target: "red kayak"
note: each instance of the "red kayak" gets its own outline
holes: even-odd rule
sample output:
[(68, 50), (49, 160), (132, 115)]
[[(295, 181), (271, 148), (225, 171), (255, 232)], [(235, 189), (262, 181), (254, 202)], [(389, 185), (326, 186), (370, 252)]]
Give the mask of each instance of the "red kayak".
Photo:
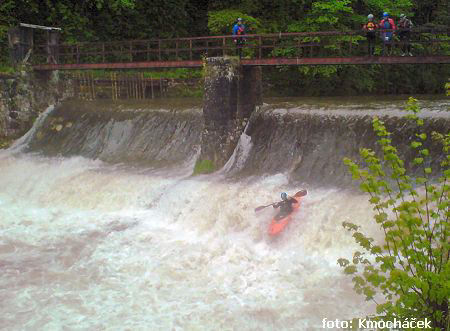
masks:
[(300, 201), (302, 196), (306, 195), (306, 190), (305, 193), (301, 192), (303, 193), (298, 192), (294, 197), (297, 201), (297, 202), (292, 204), (292, 212), (286, 215), (282, 215), (278, 214), (273, 218), (269, 227), (269, 232), (268, 230), (269, 235), (274, 236), (275, 236), (281, 233), (285, 228), (292, 218), (294, 213), (297, 212), (300, 206)]

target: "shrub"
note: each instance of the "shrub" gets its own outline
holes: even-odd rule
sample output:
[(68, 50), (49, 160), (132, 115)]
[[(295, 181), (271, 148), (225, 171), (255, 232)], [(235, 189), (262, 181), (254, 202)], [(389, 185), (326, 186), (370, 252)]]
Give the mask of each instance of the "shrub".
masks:
[(208, 13), (208, 28), (211, 33), (220, 35), (225, 34), (231, 34), (234, 25), (239, 17), (243, 19), (243, 23), (247, 28), (247, 34), (254, 33), (258, 33), (261, 25), (259, 20), (251, 16), (245, 14), (240, 11), (231, 9), (225, 9), (227, 10), (213, 11)]
[[(374, 151), (366, 148), (360, 149), (360, 154), (366, 165), (364, 169), (348, 158), (343, 159), (354, 179), (361, 181), (360, 187), (362, 191), (368, 193), (375, 212), (374, 220), (384, 232), (384, 243), (376, 244), (372, 238), (362, 233), (359, 226), (349, 222), (344, 222), (343, 227), (352, 233), (355, 240), (363, 250), (354, 252), (352, 262), (343, 258), (338, 260), (345, 273), (353, 276), (354, 289), (368, 300), (374, 301), (377, 305), (375, 318), (387, 320), (413, 318), (431, 320), (434, 330), (449, 330), (450, 267), (449, 256), (450, 250), (449, 233), (450, 157), (449, 152), (450, 136), (448, 132), (442, 134), (433, 132), (431, 136), (421, 130), (424, 121), (418, 117), (419, 110), (415, 99), (410, 98), (407, 108), (409, 112), (407, 118), (417, 124), (418, 132), (411, 142), (411, 148), (417, 153), (413, 163), (422, 169), (423, 176), (413, 178), (407, 175), (403, 161), (399, 156), (397, 150), (391, 143), (390, 135), (382, 121), (377, 118), (373, 119), (373, 128), (379, 138), (376, 142), (380, 145), (382, 157), (378, 157)], [(443, 159), (440, 169), (431, 169), (427, 162), (431, 157), (424, 143), (430, 139), (442, 144)], [(383, 302), (377, 302), (380, 295), (384, 298)], [(432, 173), (439, 176), (431, 177)]]

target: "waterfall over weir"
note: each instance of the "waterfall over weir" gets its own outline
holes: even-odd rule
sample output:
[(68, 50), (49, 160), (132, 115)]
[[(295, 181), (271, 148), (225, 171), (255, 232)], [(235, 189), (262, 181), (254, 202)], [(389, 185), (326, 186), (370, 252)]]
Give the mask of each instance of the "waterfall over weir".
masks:
[[(375, 114), (383, 119), (392, 136), (393, 142), (408, 165), (415, 156), (410, 149), (410, 139), (416, 134), (415, 125), (400, 117), (405, 115), (397, 104), (377, 105), (369, 109), (343, 106), (330, 109), (307, 106), (300, 107), (286, 103), (282, 105), (266, 105), (253, 114), (230, 159), (221, 172), (241, 177), (282, 173), (288, 174), (290, 180), (309, 184), (347, 186), (351, 183), (351, 178), (342, 161), (345, 156), (357, 160), (362, 147), (376, 148), (376, 137), (372, 128), (372, 119)], [(97, 159), (114, 164), (122, 163), (134, 166), (145, 166), (163, 168), (192, 164), (199, 152), (203, 125), (201, 109), (197, 107), (181, 109), (149, 109), (139, 105), (115, 105), (108, 103), (88, 103), (70, 102), (59, 106), (37, 123), (38, 127), (31, 130), (32, 134), (27, 137), (25, 149), (49, 156), (81, 156), (91, 159)], [(431, 110), (425, 109), (425, 132), (450, 132), (450, 111), (439, 111), (438, 101)], [(440, 147), (438, 143), (427, 146), (434, 160), (431, 166), (438, 167), (442, 159)], [(443, 103), (441, 109), (449, 106)]]
[[(374, 140), (370, 128), (370, 114), (385, 113), (388, 125), (395, 130), (394, 141), (404, 144), (410, 128), (395, 116), (399, 114), (397, 103), (366, 105), (350, 104), (326, 107), (283, 103), (266, 105), (253, 115), (232, 156), (224, 168), (214, 174), (191, 176), (198, 152), (203, 126), (200, 108), (192, 106), (181, 108), (97, 104), (70, 102), (51, 109), (35, 125), (29, 135), (9, 150), (0, 152), (0, 324), (4, 330), (57, 330), (61, 329), (106, 330), (321, 330), (322, 318), (343, 320), (372, 313), (375, 307), (353, 293), (350, 278), (343, 275), (336, 262), (339, 257), (350, 257), (356, 246), (340, 225), (350, 219), (378, 240), (382, 238), (371, 220), (372, 212), (365, 196), (343, 188), (350, 183), (341, 164), (343, 156), (356, 156), (358, 147), (371, 145)], [(309, 189), (300, 209), (284, 233), (274, 240), (267, 235), (268, 225), (275, 212), (271, 207), (255, 213), (253, 208), (279, 200), (279, 192), (295, 193), (302, 184)], [(426, 126), (431, 130), (449, 130), (448, 103), (437, 101), (425, 105)]]

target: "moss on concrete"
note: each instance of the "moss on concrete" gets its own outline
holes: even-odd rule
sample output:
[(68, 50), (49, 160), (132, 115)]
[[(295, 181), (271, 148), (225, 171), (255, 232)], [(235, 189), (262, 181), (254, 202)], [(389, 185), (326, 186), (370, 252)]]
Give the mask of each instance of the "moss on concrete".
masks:
[(0, 137), (0, 149), (6, 149), (10, 147), (14, 140), (14, 139), (4, 137)]
[(212, 161), (207, 159), (203, 160), (197, 160), (197, 161), (194, 168), (194, 175), (202, 174), (206, 174), (211, 173), (215, 171), (215, 167)]

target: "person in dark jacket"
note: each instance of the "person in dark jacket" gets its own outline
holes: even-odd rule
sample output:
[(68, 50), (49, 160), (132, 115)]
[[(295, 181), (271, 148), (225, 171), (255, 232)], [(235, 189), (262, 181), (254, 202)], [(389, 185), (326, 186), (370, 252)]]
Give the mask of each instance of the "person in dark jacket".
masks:
[(273, 208), (280, 208), (280, 211), (278, 215), (277, 214), (277, 219), (279, 219), (283, 218), (288, 215), (293, 211), (293, 204), (298, 203), (298, 200), (292, 197), (288, 197), (287, 193), (283, 192), (282, 194), (281, 192), (281, 197), (282, 201), (277, 203), (273, 205)]
[(366, 31), (366, 36), (368, 44), (368, 52), (369, 56), (373, 56), (375, 52), (376, 35), (377, 25), (374, 21), (374, 16), (370, 13), (367, 18), (368, 18), (368, 22), (363, 26), (363, 30)]
[(410, 19), (407, 18), (405, 14), (401, 14), (399, 24), (398, 23), (399, 36), (402, 46), (402, 56), (409, 55), (409, 56), (413, 56), (411, 52), (411, 46), (410, 42), (411, 34), (411, 29), (413, 26), (413, 24)]
[(241, 59), (242, 55), (242, 48), (245, 43), (245, 38), (241, 37), (241, 35), (245, 35), (246, 33), (246, 27), (242, 22), (242, 18), (238, 18), (236, 23), (233, 27), (232, 32), (233, 36), (237, 36), (234, 39), (234, 43), (236, 44), (237, 50), (237, 54)]

